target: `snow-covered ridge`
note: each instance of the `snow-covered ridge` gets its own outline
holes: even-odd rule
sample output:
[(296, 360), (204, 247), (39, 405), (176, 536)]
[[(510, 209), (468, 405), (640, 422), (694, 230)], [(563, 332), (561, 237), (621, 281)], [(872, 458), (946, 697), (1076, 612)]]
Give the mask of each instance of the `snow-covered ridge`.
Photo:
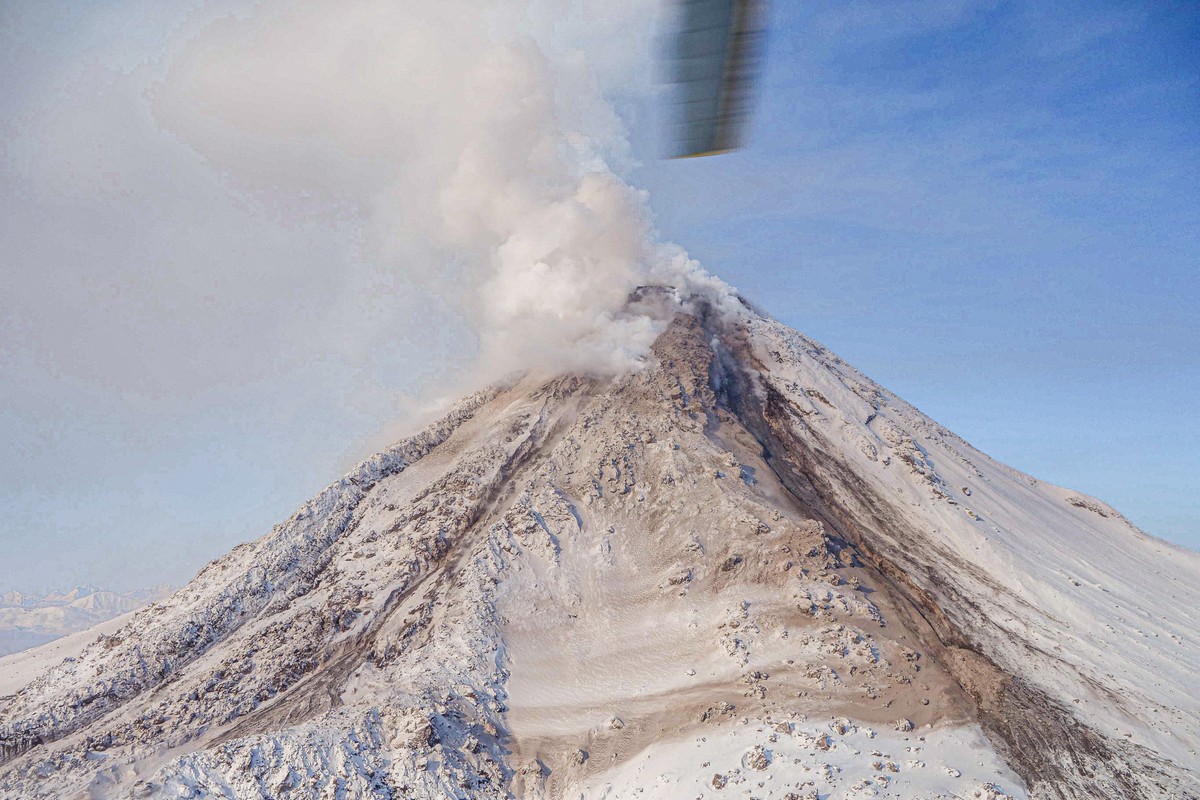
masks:
[(171, 597), (135, 615), (126, 627), (90, 646), (79, 659), (66, 661), (29, 685), (3, 712), (17, 716), (26, 706), (33, 714), (15, 727), (0, 727), (0, 752), (22, 751), (31, 741), (56, 738), (159, 684), (271, 603), (284, 607), (308, 591), (327, 562), (327, 549), (344, 530), (364, 491), (383, 477), (402, 471), (437, 445), (492, 394), (483, 391), (464, 400), (452, 412), (425, 431), (361, 463), (257, 542), (240, 546), (204, 568), (193, 581)]

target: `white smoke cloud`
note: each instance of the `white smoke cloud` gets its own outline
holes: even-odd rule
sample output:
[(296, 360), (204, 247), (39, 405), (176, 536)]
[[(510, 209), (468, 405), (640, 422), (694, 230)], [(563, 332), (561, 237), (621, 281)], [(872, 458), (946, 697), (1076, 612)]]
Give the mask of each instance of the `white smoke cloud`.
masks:
[(664, 319), (625, 311), (625, 296), (639, 283), (677, 284), (683, 295), (728, 293), (680, 249), (657, 242), (644, 196), (621, 179), (634, 167), (625, 124), (609, 100), (623, 97), (622, 114), (652, 91), (658, 0), (331, 1), (124, 0), (82, 7), (68, 0), (0, 7), (0, 360), (0, 431), (11, 457), (0, 463), (13, 530), (42, 545), (7, 550), (14, 570), (44, 575), (70, 563), (78, 581), (110, 577), (144, 583), (118, 555), (137, 550), (137, 563), (174, 565), (176, 580), (204, 559), (271, 524), (343, 467), (414, 429), (436, 396), (448, 401), (518, 368), (610, 371), (638, 366)]
[[(397, 286), (432, 293), (473, 327), (479, 337), (479, 365), (487, 377), (525, 367), (610, 371), (635, 367), (663, 322), (623, 312), (624, 300), (635, 286), (651, 281), (679, 282), (699, 268), (677, 249), (656, 242), (644, 197), (615, 174), (609, 164), (627, 165), (629, 148), (623, 125), (604, 96), (605, 83), (637, 81), (647, 87), (653, 63), (650, 42), (662, 4), (649, 0), (580, 3), (443, 0), (437, 3), (364, 1), (296, 3), (266, 0), (248, 12), (186, 27), (172, 44), (165, 71), (147, 93), (155, 122), (248, 198), (286, 219), (343, 214), (361, 224), (360, 257), (373, 265), (373, 280), (390, 273), (400, 277)], [(363, 300), (363, 290), (341, 294), (314, 326), (323, 336), (338, 337)], [(354, 319), (361, 347), (378, 346), (381, 332)], [(386, 311), (374, 322), (385, 327), (405, 324)], [(629, 37), (613, 47), (617, 31)]]

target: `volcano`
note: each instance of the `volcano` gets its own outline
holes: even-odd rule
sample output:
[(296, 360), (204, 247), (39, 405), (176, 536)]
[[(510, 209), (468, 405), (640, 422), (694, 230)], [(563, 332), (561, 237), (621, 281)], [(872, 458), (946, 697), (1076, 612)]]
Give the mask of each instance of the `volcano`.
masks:
[(469, 396), (429, 428), (362, 463), (261, 538), (212, 562), (175, 595), (135, 613), (123, 627), (80, 638), (74, 654), (43, 656), (38, 668), (14, 678), (12, 656), (0, 662), (0, 795), (6, 798), (992, 798), (1199, 798), (1200, 555), (1147, 536), (1105, 503), (1000, 465), (854, 369), (820, 344), (743, 304), (731, 309), (675, 301), (668, 290), (643, 289), (630, 302), (659, 308), (664, 327), (641, 368), (613, 377), (525, 374)]

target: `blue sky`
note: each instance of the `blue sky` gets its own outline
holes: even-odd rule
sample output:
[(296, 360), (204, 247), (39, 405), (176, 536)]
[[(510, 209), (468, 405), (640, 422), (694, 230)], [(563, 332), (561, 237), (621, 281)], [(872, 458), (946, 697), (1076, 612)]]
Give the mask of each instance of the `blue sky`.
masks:
[[(1099, 496), (1154, 535), (1200, 548), (1200, 441), (1190, 407), (1200, 388), (1200, 88), (1200, 14), (1193, 4), (914, 2), (774, 2), (764, 78), (749, 149), (715, 158), (663, 162), (659, 100), (642, 89), (614, 95), (631, 137), (630, 181), (645, 189), (659, 230), (777, 317), (816, 338), (985, 452), (1035, 476)], [(5, 143), (0, 153), (0, 369), (0, 439), (9, 457), (0, 462), (0, 588), (38, 588), (92, 582), (119, 588), (187, 579), (207, 560), (266, 530), (392, 433), (414, 395), (470, 362), (470, 325), (449, 308), (364, 265), (355, 227), (338, 216), (284, 220), (276, 209), (248, 205), (198, 160), (181, 154), (137, 103), (139, 71), (159, 57), (190, 5), (125, 1), (79, 9), (72, 4), (10, 4), (0, 10), (0, 113)], [(329, 299), (370, 298), (325, 316)], [(348, 320), (378, 317), (375, 327), (353, 327)]]

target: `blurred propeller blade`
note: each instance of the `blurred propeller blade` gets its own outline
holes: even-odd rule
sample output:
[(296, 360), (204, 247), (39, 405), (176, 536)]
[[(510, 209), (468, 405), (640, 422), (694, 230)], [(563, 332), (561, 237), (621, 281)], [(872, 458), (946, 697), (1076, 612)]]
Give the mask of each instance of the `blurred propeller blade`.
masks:
[(681, 0), (679, 12), (679, 27), (673, 37), (670, 64), (672, 80), (675, 86), (675, 105), (671, 128), (671, 156), (676, 157), (694, 157), (721, 153), (741, 147), (749, 120), (766, 32), (766, 0)]

